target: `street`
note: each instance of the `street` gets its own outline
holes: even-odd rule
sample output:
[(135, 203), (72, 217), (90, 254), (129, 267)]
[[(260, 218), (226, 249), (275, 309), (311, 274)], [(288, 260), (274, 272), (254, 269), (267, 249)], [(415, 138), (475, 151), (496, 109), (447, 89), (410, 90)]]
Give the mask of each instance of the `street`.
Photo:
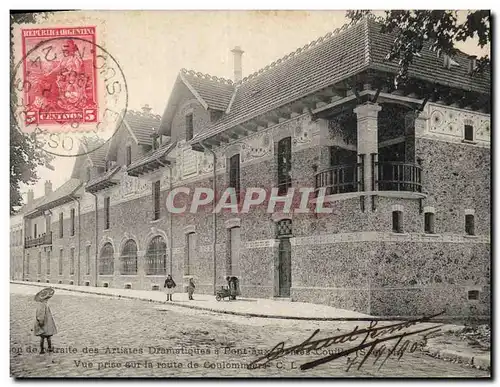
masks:
[[(349, 332), (358, 324), (354, 322), (315, 322), (242, 317), (218, 314), (137, 300), (122, 299), (58, 290), (49, 303), (59, 332), (51, 339), (56, 351), (51, 354), (39, 354), (39, 339), (32, 332), (36, 307), (33, 297), (41, 288), (31, 286), (11, 284), (10, 326), (11, 330), (10, 343), (11, 375), (15, 377), (222, 377), (469, 377), (488, 377), (488, 372), (427, 356), (418, 350), (412, 353), (408, 350), (399, 358), (392, 355), (379, 370), (385, 355), (374, 364), (375, 357), (369, 358), (358, 371), (356, 365), (347, 370), (347, 356), (305, 371), (298, 369), (301, 364), (324, 357), (325, 355), (295, 354), (271, 361), (266, 367), (249, 369), (246, 365), (260, 357), (283, 340), (285, 347), (299, 344), (308, 338), (319, 328), (318, 339)], [(331, 351), (352, 348), (353, 344), (348, 342), (327, 348)], [(360, 328), (368, 323), (360, 322)]]

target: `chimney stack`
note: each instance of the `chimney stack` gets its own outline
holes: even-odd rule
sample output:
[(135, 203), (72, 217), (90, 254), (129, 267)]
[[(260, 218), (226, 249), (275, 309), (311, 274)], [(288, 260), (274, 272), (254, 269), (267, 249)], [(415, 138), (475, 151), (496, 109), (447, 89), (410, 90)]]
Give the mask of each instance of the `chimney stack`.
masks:
[(472, 55), (472, 56), (469, 57), (469, 74), (473, 74), (476, 69), (477, 63), (477, 56)]
[(152, 108), (147, 104), (145, 104), (142, 108), (143, 113), (145, 114), (149, 114), (151, 112)]
[(29, 205), (33, 203), (34, 199), (34, 193), (32, 189), (30, 189), (29, 191), (28, 189), (27, 198), (27, 204)]
[(235, 47), (231, 52), (233, 53), (234, 65), (234, 82), (237, 82), (242, 80), (242, 56), (244, 52), (239, 46), (235, 46)]
[(52, 184), (50, 180), (47, 180), (45, 183), (45, 196), (48, 196), (51, 192), (52, 194)]

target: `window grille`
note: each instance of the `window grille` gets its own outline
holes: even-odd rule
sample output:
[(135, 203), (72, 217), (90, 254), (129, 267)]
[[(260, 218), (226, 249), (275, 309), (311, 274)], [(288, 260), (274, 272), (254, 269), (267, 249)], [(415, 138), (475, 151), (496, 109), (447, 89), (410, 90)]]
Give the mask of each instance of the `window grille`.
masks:
[(151, 241), (148, 246), (145, 258), (146, 258), (146, 275), (166, 275), (166, 263), (167, 259), (166, 252), (166, 244), (162, 236), (155, 236)]
[(106, 243), (101, 250), (99, 266), (99, 275), (112, 275), (114, 271), (114, 258), (113, 260), (114, 251), (112, 246), (110, 243)]
[(130, 239), (125, 244), (120, 257), (122, 265), (121, 266), (121, 274), (130, 275), (137, 274), (137, 246), (134, 240)]

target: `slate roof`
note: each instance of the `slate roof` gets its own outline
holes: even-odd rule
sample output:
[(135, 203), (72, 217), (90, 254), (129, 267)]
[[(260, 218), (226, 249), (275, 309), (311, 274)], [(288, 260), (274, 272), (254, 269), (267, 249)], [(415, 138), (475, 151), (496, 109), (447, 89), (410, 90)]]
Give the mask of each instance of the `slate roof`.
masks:
[(96, 177), (88, 181), (86, 185), (86, 191), (92, 192), (96, 192), (100, 190), (108, 187), (115, 184), (109, 180), (121, 169), (121, 165), (117, 165), (103, 174)]
[[(380, 32), (380, 25), (370, 18), (366, 18), (350, 27), (345, 26), (300, 48), (235, 84), (236, 92), (230, 111), (219, 120), (209, 125), (190, 142), (196, 143), (276, 108), (299, 99), (328, 86), (370, 69), (387, 71), (394, 74), (398, 72), (398, 64), (386, 62), (385, 58), (394, 39), (394, 34), (384, 34)], [(421, 58), (416, 58), (409, 70), (411, 76), (440, 84), (483, 93), (490, 93), (490, 73), (472, 76), (468, 75), (468, 56), (462, 52), (453, 58), (461, 66), (449, 69), (443, 68), (443, 57), (438, 58), (435, 52), (430, 52), (424, 47)]]
[(136, 160), (128, 166), (127, 171), (129, 175), (136, 176), (141, 169), (149, 164), (153, 163), (157, 160), (167, 155), (170, 150), (173, 149), (176, 143), (165, 143), (158, 149), (153, 152), (146, 155)]
[(154, 127), (154, 129), (158, 130), (160, 125), (161, 116), (159, 115), (131, 110), (128, 110), (125, 115), (124, 119), (136, 137), (139, 144), (144, 145), (151, 145), (152, 141), (151, 136)]
[(82, 183), (79, 179), (71, 178), (58, 188), (54, 191), (48, 195), (36, 200), (40, 200), (27, 215), (35, 214), (62, 204), (72, 200), (69, 195), (74, 195), (77, 190), (81, 187)]

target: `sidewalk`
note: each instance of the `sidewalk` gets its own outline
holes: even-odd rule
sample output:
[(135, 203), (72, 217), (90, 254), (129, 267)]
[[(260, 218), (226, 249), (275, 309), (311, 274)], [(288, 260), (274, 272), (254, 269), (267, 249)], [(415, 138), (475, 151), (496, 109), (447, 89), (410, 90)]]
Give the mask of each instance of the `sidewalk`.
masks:
[[(214, 295), (200, 294), (194, 294), (195, 300), (189, 301), (187, 293), (178, 293), (173, 296), (174, 301), (167, 303), (170, 305), (219, 313), (250, 317), (319, 321), (371, 321), (377, 318), (358, 312), (334, 308), (329, 306), (307, 303), (283, 301), (268, 299), (239, 298), (233, 301), (223, 300), (217, 302)], [(51, 287), (69, 291), (142, 300), (165, 304), (166, 295), (161, 291), (155, 291), (109, 288), (33, 282), (11, 281), (11, 283), (43, 287)]]
[[(176, 293), (173, 302), (168, 302), (168, 305), (217, 313), (248, 317), (317, 321), (388, 321), (388, 319), (379, 318), (352, 311), (334, 308), (329, 306), (306, 303), (262, 299), (240, 298), (234, 301), (223, 300), (219, 302), (215, 300), (215, 295), (195, 294), (195, 301), (189, 301), (187, 293)], [(429, 355), (449, 361), (461, 363), (485, 370), (490, 370), (490, 351), (481, 351), (450, 335), (454, 331), (456, 331), (464, 327), (451, 324), (447, 324), (442, 327), (442, 333), (435, 338), (431, 338), (422, 350)], [(137, 299), (165, 305), (165, 294), (160, 291), (153, 291), (81, 286), (20, 281), (11, 281), (12, 284), (29, 285), (43, 288), (49, 286), (54, 288), (68, 291), (120, 298)], [(425, 322), (420, 327), (426, 326)]]

